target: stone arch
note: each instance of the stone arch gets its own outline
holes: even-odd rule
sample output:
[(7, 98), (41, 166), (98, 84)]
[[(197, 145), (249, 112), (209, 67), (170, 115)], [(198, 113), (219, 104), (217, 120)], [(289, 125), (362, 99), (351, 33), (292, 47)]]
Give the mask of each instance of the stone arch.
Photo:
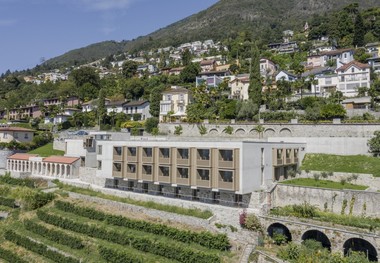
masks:
[(318, 230), (308, 230), (302, 235), (302, 239), (303, 241), (307, 240), (312, 239), (321, 243), (324, 248), (326, 248), (331, 251), (331, 243), (328, 237), (322, 232)]
[(209, 134), (211, 135), (215, 135), (219, 134), (219, 131), (215, 128), (213, 128), (209, 130)]
[(271, 128), (267, 128), (264, 132), (264, 133), (267, 137), (270, 136), (274, 136), (275, 134), (275, 130)]
[(369, 242), (367, 240), (360, 238), (350, 238), (344, 243), (343, 247), (344, 251), (344, 255), (347, 256), (350, 252), (351, 251), (355, 251), (362, 252), (367, 256), (370, 261), (378, 262), (378, 254), (375, 247)]
[(275, 233), (285, 235), (287, 239), (287, 243), (288, 242), (292, 241), (292, 236), (289, 229), (284, 225), (280, 223), (273, 223), (268, 227), (267, 232), (270, 237), (274, 237), (273, 236)]
[(245, 135), (246, 131), (242, 128), (238, 128), (235, 132), (236, 135)]
[(280, 135), (285, 136), (291, 136), (292, 134), (291, 130), (288, 128), (282, 128), (280, 131)]

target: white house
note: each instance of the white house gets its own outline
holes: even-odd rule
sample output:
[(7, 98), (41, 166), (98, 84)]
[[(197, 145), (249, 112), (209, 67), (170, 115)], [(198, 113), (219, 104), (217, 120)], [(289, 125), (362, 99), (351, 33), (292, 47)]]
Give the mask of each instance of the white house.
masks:
[(283, 70), (281, 71), (275, 76), (275, 80), (278, 81), (283, 80), (291, 82), (295, 81), (297, 78), (297, 76), (286, 71)]
[(351, 62), (342, 66), (336, 70), (338, 75), (339, 83), (338, 90), (342, 92), (346, 96), (356, 96), (358, 92), (358, 87), (363, 87), (370, 88), (370, 67), (368, 64), (364, 64), (356, 61), (351, 61)]
[(272, 77), (275, 73), (277, 69), (275, 63), (268, 59), (263, 58), (261, 59), (260, 60), (260, 73), (262, 77)]
[(134, 115), (136, 114), (141, 115), (141, 120), (144, 120), (151, 117), (150, 110), (150, 103), (147, 101), (142, 100), (138, 101), (131, 101), (123, 104), (123, 112), (127, 114)]
[(332, 91), (341, 91), (345, 97), (350, 97), (357, 96), (358, 92), (358, 88), (363, 87), (370, 88), (370, 66), (356, 61), (352, 61), (344, 65), (335, 70), (334, 74), (326, 74), (316, 75), (317, 84), (311, 87), (311, 92), (316, 94), (323, 95), (331, 92)]
[(231, 91), (231, 98), (239, 100), (247, 100), (249, 99), (249, 95), (248, 91), (249, 87), (249, 77), (238, 78), (238, 77), (229, 82), (229, 86)]

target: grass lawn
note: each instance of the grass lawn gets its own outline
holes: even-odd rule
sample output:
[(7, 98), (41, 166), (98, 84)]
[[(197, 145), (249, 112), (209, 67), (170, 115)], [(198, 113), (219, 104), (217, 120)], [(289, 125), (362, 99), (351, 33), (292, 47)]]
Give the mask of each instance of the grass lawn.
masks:
[(360, 190), (364, 190), (368, 188), (367, 186), (351, 184), (352, 183), (347, 183), (343, 184), (339, 182), (336, 182), (328, 180), (321, 179), (317, 180), (309, 178), (297, 178), (299, 179), (294, 179), (282, 182), (281, 181), (282, 184), (293, 185), (303, 186), (316, 187), (334, 189), (338, 189), (340, 190), (345, 189)]
[(64, 151), (56, 150), (53, 149), (53, 143), (49, 143), (43, 146), (33, 150), (27, 153), (32, 154), (38, 154), (42, 157), (46, 157), (54, 155), (62, 156), (64, 155)]
[(380, 177), (380, 158), (362, 155), (342, 156), (338, 155), (320, 154), (306, 154), (301, 167), (302, 170), (325, 171), (341, 172), (352, 173), (361, 173), (372, 174), (377, 177)]

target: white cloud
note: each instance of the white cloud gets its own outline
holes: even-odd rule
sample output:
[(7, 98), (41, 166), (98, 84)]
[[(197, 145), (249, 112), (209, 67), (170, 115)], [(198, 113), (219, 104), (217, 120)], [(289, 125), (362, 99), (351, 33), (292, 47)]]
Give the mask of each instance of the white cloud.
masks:
[(0, 18), (0, 26), (2, 27), (11, 26), (16, 23), (16, 20), (6, 19), (1, 20)]
[(102, 11), (106, 11), (116, 9), (123, 9), (128, 7), (132, 1), (133, 0), (81, 0), (82, 4), (83, 4), (88, 8), (92, 10)]

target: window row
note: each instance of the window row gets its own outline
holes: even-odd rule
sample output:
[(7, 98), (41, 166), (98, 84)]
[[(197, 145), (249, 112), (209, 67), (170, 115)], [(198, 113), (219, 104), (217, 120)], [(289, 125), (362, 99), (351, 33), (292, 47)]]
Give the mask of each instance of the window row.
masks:
[[(233, 150), (223, 149), (219, 151), (219, 161), (233, 161), (233, 157), (234, 155)], [(197, 160), (211, 160), (211, 149), (197, 149)], [(176, 148), (177, 152), (177, 158), (181, 159), (186, 160), (190, 158), (190, 148)], [(159, 148), (159, 157), (166, 159), (171, 157), (171, 148)], [(143, 157), (153, 157), (153, 148), (149, 147), (143, 147)], [(127, 155), (132, 157), (137, 156), (137, 147), (127, 147)], [(121, 156), (122, 154), (122, 147), (114, 147), (114, 155)], [(102, 152), (101, 148), (98, 148), (98, 154), (101, 154)]]
[[(223, 182), (228, 182), (232, 183), (234, 176), (234, 172), (225, 170), (219, 170), (219, 180)], [(210, 179), (211, 173), (210, 169), (196, 169), (196, 173), (197, 179), (204, 181), (209, 181)], [(183, 179), (188, 179), (190, 176), (190, 172), (189, 168), (183, 167), (176, 168), (177, 172), (177, 177)], [(159, 166), (159, 176), (169, 177), (171, 168), (167, 166)], [(145, 175), (153, 175), (153, 169), (152, 165), (142, 165), (142, 173)], [(137, 173), (137, 164), (127, 164), (127, 173)], [(115, 172), (122, 172), (122, 163), (115, 162), (113, 168)], [(100, 165), (101, 168), (101, 162)]]

